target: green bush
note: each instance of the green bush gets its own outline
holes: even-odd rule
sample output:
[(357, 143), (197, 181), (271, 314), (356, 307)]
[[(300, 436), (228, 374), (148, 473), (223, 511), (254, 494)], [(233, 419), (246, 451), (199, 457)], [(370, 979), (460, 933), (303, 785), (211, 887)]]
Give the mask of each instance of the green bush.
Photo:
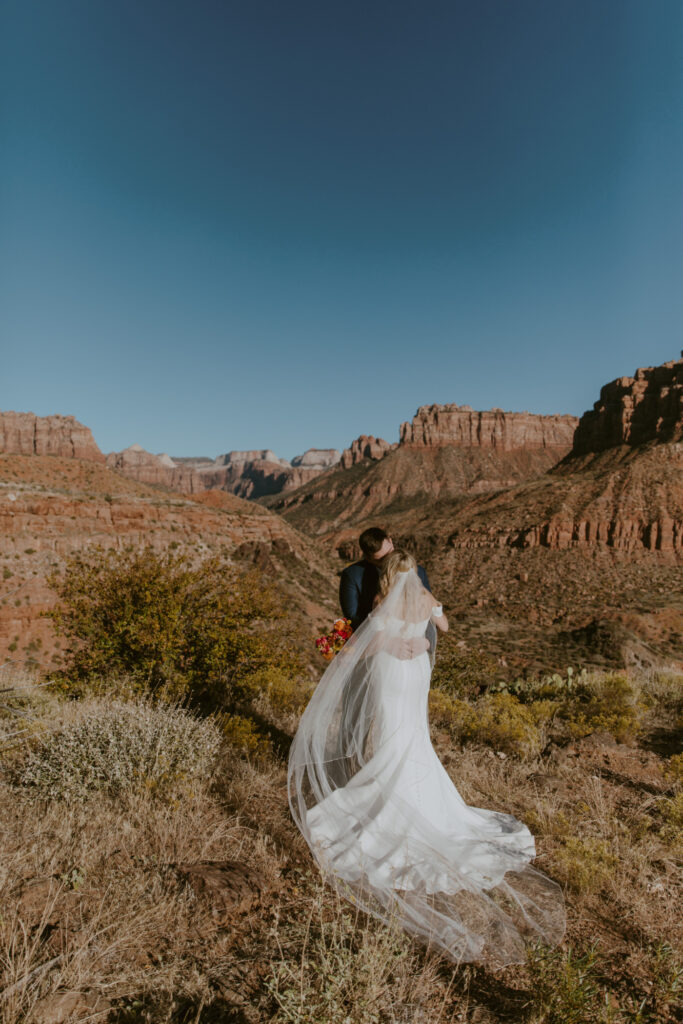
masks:
[(589, 675), (579, 685), (574, 694), (563, 701), (558, 711), (558, 718), (564, 722), (571, 737), (578, 738), (600, 731), (608, 732), (620, 742), (626, 742), (635, 738), (638, 734), (643, 708), (639, 700), (639, 693), (624, 674), (610, 673)]
[(483, 744), (505, 753), (528, 757), (536, 756), (543, 747), (543, 738), (537, 717), (530, 708), (522, 704), (513, 696), (507, 693), (488, 694), (473, 703), (454, 698), (439, 690), (432, 690), (430, 694), (430, 718), (434, 724), (443, 726), (462, 741)]
[(683, 848), (683, 791), (679, 791), (671, 798), (663, 798), (658, 801), (658, 809), (662, 816), (664, 824), (660, 831), (661, 838), (675, 847)]
[(568, 667), (566, 677), (557, 673), (536, 679), (521, 679), (496, 687), (498, 692), (512, 695), (529, 708), (537, 721), (551, 722), (560, 729), (554, 729), (573, 739), (581, 738), (595, 732), (608, 732), (621, 742), (628, 742), (638, 735), (645, 706), (641, 698), (640, 689), (623, 672), (589, 673), (584, 669), (577, 673)]
[(64, 667), (58, 676), (61, 687), (70, 694), (80, 695), (96, 688), (99, 681), (125, 677), (141, 692), (155, 693), (173, 700), (184, 698), (208, 711), (216, 707), (231, 709), (254, 696), (258, 689), (252, 678), (267, 666), (284, 662), (282, 644), (271, 625), (280, 614), (276, 592), (255, 572), (242, 574), (216, 557), (192, 567), (186, 557), (173, 554), (159, 555), (150, 549), (133, 552), (97, 552), (89, 557), (72, 557), (63, 575), (49, 578), (61, 601), (50, 614), (58, 632), (68, 638)]
[(679, 753), (671, 757), (666, 765), (664, 770), (667, 777), (673, 780), (674, 783), (678, 785), (683, 785), (683, 753)]
[(614, 855), (606, 841), (591, 837), (584, 839), (572, 837), (566, 839), (564, 845), (553, 855), (560, 875), (570, 887), (579, 892), (590, 892), (598, 890), (613, 877), (618, 864), (618, 858)]
[(35, 791), (42, 799), (82, 800), (94, 792), (116, 795), (142, 788), (165, 793), (209, 776), (221, 745), (221, 734), (212, 721), (198, 720), (181, 708), (144, 701), (129, 703), (118, 701), (90, 700), (84, 704), (77, 719), (49, 735), (17, 771), (16, 782)]
[(219, 717), (219, 727), (223, 736), (231, 747), (248, 758), (254, 757), (258, 760), (266, 757), (272, 751), (272, 746), (269, 740), (260, 733), (253, 720), (245, 716), (227, 714)]
[(432, 687), (456, 697), (473, 697), (483, 690), (498, 685), (507, 671), (496, 658), (484, 650), (469, 647), (461, 641), (457, 641), (453, 634), (448, 633), (438, 639), (436, 662), (432, 678)]

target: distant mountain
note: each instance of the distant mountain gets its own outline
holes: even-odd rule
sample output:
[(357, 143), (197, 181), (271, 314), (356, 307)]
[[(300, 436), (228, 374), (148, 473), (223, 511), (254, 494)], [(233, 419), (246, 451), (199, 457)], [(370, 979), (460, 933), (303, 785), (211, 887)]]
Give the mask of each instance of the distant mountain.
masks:
[(339, 461), (340, 453), (332, 449), (311, 449), (289, 461), (278, 457), (270, 450), (231, 451), (212, 460), (207, 457), (170, 457), (166, 454), (154, 455), (135, 444), (120, 452), (109, 453), (106, 464), (131, 478), (146, 483), (155, 483), (185, 493), (195, 494), (207, 490), (222, 490), (240, 497), (252, 499), (293, 489), (314, 478)]
[(421, 407), (411, 422), (400, 425), (400, 443), (392, 445), (378, 438), (362, 436), (343, 452), (339, 465), (302, 487), (263, 501), (312, 535), (334, 537), (350, 523), (385, 517), (433, 504), (435, 500), (453, 499), (462, 500), (469, 495), (498, 490), (543, 474), (570, 451), (578, 419), (565, 415), (548, 416), (492, 410), (477, 413), (468, 406), (436, 405)]
[[(571, 448), (561, 459), (561, 446), (516, 448), (509, 442), (516, 432), (493, 430), (498, 414), (463, 416), (456, 406), (420, 410), (412, 424), (402, 427), (402, 442), (396, 449), (332, 470), (296, 491), (265, 501), (299, 529), (324, 540), (344, 561), (358, 556), (357, 535), (368, 524), (382, 524), (426, 563), (436, 590), (454, 615), (454, 636), (482, 645), (524, 668), (589, 664), (620, 664), (627, 660), (683, 662), (683, 358), (605, 384), (594, 407), (578, 423)], [(531, 435), (533, 444), (554, 438), (539, 424)]]
[(38, 417), (31, 413), (0, 412), (0, 556), (6, 564), (0, 596), (0, 655), (21, 647), (43, 661), (54, 650), (49, 623), (39, 615), (52, 601), (44, 575), (68, 554), (93, 544), (107, 546), (144, 545), (188, 551), (194, 559), (215, 550), (238, 562), (262, 564), (290, 589), (294, 606), (320, 622), (333, 607), (335, 586), (331, 558), (336, 553), (337, 565), (358, 555), (357, 536), (366, 525), (381, 524), (426, 562), (435, 590), (451, 612), (454, 638), (481, 645), (519, 670), (586, 664), (683, 662), (683, 358), (605, 384), (596, 403), (581, 419), (446, 405), (423, 406), (401, 429), (397, 444), (363, 434), (343, 452), (312, 449), (288, 463), (269, 450), (231, 451), (215, 459), (157, 456), (136, 445), (104, 457), (88, 429), (70, 416)]

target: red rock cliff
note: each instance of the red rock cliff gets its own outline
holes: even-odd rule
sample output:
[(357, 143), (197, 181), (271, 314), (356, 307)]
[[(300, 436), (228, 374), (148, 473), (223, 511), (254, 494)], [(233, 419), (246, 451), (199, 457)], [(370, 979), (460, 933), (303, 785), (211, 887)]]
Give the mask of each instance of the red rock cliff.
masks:
[(156, 455), (146, 451), (138, 444), (134, 444), (120, 452), (109, 453), (106, 458), (107, 466), (122, 473), (126, 476), (144, 483), (160, 485), (175, 490), (187, 493), (194, 493), (203, 489), (203, 485), (195, 469), (186, 465), (178, 465), (166, 454)]
[(411, 422), (402, 424), (400, 430), (401, 444), (417, 446), (451, 446), (509, 451), (521, 449), (571, 449), (574, 431), (579, 420), (571, 415), (544, 415), (508, 412), (496, 408), (486, 411), (476, 411), (466, 405), (447, 404), (420, 407)]
[(378, 460), (397, 447), (396, 443), (391, 444), (383, 439), (365, 435), (362, 435), (351, 443), (350, 447), (343, 451), (340, 462), (342, 468), (347, 469), (365, 459)]
[(28, 455), (49, 455), (100, 462), (104, 462), (104, 456), (95, 442), (90, 429), (79, 422), (72, 416), (55, 415), (40, 417), (30, 412), (25, 413), (9, 411), (0, 413), (0, 452), (7, 454)]
[(601, 451), (624, 444), (634, 446), (650, 441), (671, 442), (683, 439), (683, 352), (682, 358), (659, 366), (638, 369), (633, 377), (621, 377), (602, 387), (599, 400), (581, 418), (574, 439), (573, 454), (580, 455)]

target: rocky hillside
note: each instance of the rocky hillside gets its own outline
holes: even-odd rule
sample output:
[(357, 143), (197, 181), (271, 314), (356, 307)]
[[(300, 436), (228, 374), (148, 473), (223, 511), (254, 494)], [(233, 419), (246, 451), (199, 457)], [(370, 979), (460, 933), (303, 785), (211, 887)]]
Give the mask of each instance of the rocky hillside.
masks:
[(364, 518), (390, 517), (435, 500), (461, 500), (469, 495), (498, 490), (542, 475), (570, 451), (577, 418), (569, 416), (548, 416), (492, 410), (477, 413), (468, 406), (434, 405), (419, 408), (412, 422), (401, 424), (399, 444), (361, 435), (342, 455), (339, 465), (301, 488), (266, 500), (266, 504), (309, 533), (329, 537)]
[(639, 369), (633, 377), (621, 377), (603, 387), (594, 408), (583, 415), (574, 440), (573, 456), (602, 451), (621, 445), (642, 445), (649, 441), (672, 442), (683, 440), (683, 352), (680, 360), (668, 362), (660, 366)]
[(253, 499), (294, 489), (319, 475), (339, 461), (340, 453), (333, 449), (311, 449), (289, 461), (278, 457), (270, 450), (232, 451), (212, 459), (205, 457), (171, 457), (166, 454), (154, 455), (135, 444), (120, 452), (109, 453), (106, 464), (128, 477), (146, 483), (158, 484), (170, 489), (193, 494), (208, 490), (221, 490), (245, 498)]
[(416, 544), (432, 551), (434, 576), (462, 616), (462, 632), (477, 633), (489, 647), (516, 652), (532, 664), (552, 660), (558, 665), (581, 661), (595, 664), (683, 662), (683, 591), (680, 572), (683, 561), (683, 359), (637, 371), (633, 378), (622, 378), (602, 388), (600, 400), (580, 420), (572, 453), (542, 478), (455, 507), (444, 505), (418, 518), (405, 516), (399, 525)]
[[(579, 420), (573, 449), (557, 462), (557, 448), (504, 449), (513, 433), (495, 411), (483, 418), (456, 407), (420, 410), (402, 434), (423, 443), (401, 445), (378, 460), (365, 459), (346, 470), (336, 469), (298, 491), (269, 501), (290, 523), (324, 540), (345, 561), (358, 556), (357, 535), (367, 525), (384, 522), (396, 539), (410, 545), (427, 565), (435, 588), (454, 614), (454, 635), (471, 644), (479, 644), (521, 668), (632, 662), (683, 661), (683, 592), (680, 584), (683, 555), (683, 457), (681, 399), (683, 359), (640, 371), (605, 386), (595, 407)], [(538, 445), (553, 438), (550, 421), (535, 429), (531, 434)], [(486, 437), (486, 448), (463, 442)]]
[(258, 564), (284, 585), (290, 594), (294, 612), (317, 624), (327, 625), (336, 586), (329, 558), (282, 520), (258, 505), (221, 492), (203, 492), (189, 498), (162, 488), (157, 479), (147, 485), (133, 481), (100, 462), (51, 455), (16, 455), (0, 453), (0, 658), (29, 659), (48, 666), (55, 656), (59, 642), (53, 635), (51, 622), (40, 616), (53, 605), (54, 597), (45, 580), (51, 571), (59, 571), (68, 555), (92, 547), (115, 548), (150, 545), (157, 550), (185, 552), (196, 560), (216, 553), (244, 566)]
[(120, 452), (109, 453), (106, 457), (107, 466), (127, 477), (142, 483), (156, 485), (189, 494), (202, 489), (199, 485), (198, 475), (192, 467), (177, 463), (166, 454), (156, 455), (146, 451), (138, 444), (134, 444)]

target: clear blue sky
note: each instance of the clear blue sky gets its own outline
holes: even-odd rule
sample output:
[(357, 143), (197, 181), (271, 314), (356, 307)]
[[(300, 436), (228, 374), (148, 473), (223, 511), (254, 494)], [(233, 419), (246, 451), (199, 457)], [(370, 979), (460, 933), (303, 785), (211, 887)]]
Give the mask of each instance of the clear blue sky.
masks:
[(682, 0), (392, 0), (287, 0), (3, 0), (0, 10), (0, 327), (2, 338), (0, 408), (73, 414), (90, 426), (105, 452), (137, 441), (148, 449), (186, 456), (269, 446), (288, 458), (310, 446), (343, 447), (362, 431), (396, 439), (399, 424), (424, 403), (443, 402), (579, 414), (591, 405), (604, 381), (677, 356), (683, 344), (683, 9)]

